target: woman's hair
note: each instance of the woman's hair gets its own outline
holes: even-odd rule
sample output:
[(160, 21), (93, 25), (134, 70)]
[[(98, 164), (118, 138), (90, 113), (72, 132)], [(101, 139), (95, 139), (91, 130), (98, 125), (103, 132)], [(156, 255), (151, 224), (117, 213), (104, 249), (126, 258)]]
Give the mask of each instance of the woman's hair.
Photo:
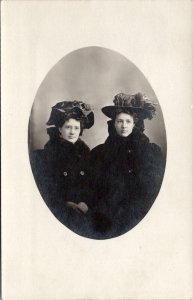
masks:
[(70, 120), (71, 119), (75, 119), (75, 120), (80, 122), (80, 124), (81, 134), (80, 132), (81, 136), (84, 128), (83, 121), (83, 119), (82, 118), (78, 118), (76, 115), (72, 114), (68, 114), (68, 115), (64, 117), (64, 118), (59, 121), (56, 127), (59, 128), (63, 126), (65, 122)]
[(47, 132), (51, 140), (52, 139), (56, 139), (60, 138), (60, 134), (61, 136), (59, 129), (61, 127), (65, 124), (65, 122), (70, 120), (71, 119), (75, 119), (75, 120), (80, 122), (80, 136), (82, 136), (83, 130), (84, 129), (83, 120), (79, 118), (73, 114), (69, 114), (66, 116), (63, 117), (65, 118), (58, 120), (57, 125), (56, 125), (53, 127), (51, 127), (47, 128)]

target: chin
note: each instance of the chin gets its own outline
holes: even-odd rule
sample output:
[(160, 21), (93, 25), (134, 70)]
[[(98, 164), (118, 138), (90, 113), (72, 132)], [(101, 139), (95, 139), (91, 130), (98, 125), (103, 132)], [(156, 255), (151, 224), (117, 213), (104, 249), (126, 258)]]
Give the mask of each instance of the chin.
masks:
[(128, 137), (130, 133), (124, 133), (119, 136), (125, 137)]
[(68, 141), (74, 144), (77, 140), (78, 139), (68, 139)]

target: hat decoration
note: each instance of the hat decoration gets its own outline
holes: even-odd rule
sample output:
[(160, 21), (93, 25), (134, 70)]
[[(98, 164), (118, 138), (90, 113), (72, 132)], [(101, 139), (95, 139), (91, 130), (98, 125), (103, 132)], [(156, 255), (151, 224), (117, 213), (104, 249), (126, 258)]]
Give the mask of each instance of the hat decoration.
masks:
[(64, 122), (66, 118), (73, 118), (84, 121), (83, 122), (83, 127), (88, 129), (89, 128), (94, 124), (94, 115), (93, 113), (90, 105), (85, 103), (81, 101), (73, 100), (75, 101), (63, 101), (58, 103), (54, 106), (52, 108), (51, 114), (49, 119), (46, 125), (50, 125), (61, 126), (61, 123)]
[(152, 119), (153, 117), (156, 113), (156, 103), (154, 103), (144, 94), (140, 93), (128, 95), (123, 93), (118, 93), (114, 98), (113, 103), (114, 101), (114, 106), (107, 106), (102, 108), (102, 112), (107, 116), (111, 118), (115, 117), (117, 113), (126, 112), (135, 112), (140, 118), (145, 119)]

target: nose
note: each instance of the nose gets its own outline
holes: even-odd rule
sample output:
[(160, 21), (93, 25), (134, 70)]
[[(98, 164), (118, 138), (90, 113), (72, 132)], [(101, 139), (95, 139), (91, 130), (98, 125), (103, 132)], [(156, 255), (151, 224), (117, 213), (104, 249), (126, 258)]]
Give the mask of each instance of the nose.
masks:
[(126, 128), (126, 124), (127, 126), (126, 122), (123, 121), (122, 126), (122, 128)]
[(72, 136), (75, 132), (75, 129), (73, 128), (71, 128), (70, 133)]

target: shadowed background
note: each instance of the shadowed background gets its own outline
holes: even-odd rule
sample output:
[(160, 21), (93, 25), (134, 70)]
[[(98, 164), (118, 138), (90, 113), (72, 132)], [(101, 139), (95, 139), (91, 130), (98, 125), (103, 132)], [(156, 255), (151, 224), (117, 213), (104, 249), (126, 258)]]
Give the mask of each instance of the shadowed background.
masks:
[(29, 124), (29, 150), (42, 149), (49, 138), (46, 131), (46, 122), (48, 121), (52, 106), (61, 101), (68, 100), (80, 100), (90, 104), (93, 107), (95, 116), (95, 124), (90, 130), (84, 130), (82, 138), (88, 145), (91, 149), (97, 145), (103, 143), (108, 135), (107, 124), (108, 118), (101, 112), (101, 108), (107, 105), (111, 105), (115, 95), (121, 92), (128, 94), (140, 92), (144, 93), (152, 100), (157, 103), (157, 115), (151, 120), (145, 120), (145, 134), (149, 137), (151, 142), (158, 144), (162, 149), (163, 154), (166, 155), (166, 136), (164, 122), (162, 112), (157, 98), (152, 88), (146, 78), (137, 67), (122, 55), (109, 49), (98, 47), (87, 47), (76, 50), (70, 53), (63, 58), (50, 70), (40, 86), (35, 97), (31, 112)]

